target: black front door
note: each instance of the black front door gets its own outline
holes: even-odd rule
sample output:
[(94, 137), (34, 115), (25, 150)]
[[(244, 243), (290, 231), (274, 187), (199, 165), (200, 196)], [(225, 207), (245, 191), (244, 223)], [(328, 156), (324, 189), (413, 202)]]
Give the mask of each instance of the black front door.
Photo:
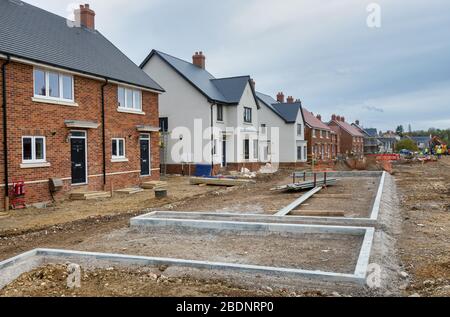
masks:
[(86, 139), (82, 138), (71, 138), (71, 152), (72, 174), (72, 184), (83, 184), (87, 183), (86, 176)]
[(140, 138), (141, 166), (141, 175), (144, 176), (149, 176), (150, 174), (150, 142), (149, 138)]
[(222, 142), (222, 167), (226, 167), (227, 165), (227, 155), (226, 150), (227, 144), (225, 136)]

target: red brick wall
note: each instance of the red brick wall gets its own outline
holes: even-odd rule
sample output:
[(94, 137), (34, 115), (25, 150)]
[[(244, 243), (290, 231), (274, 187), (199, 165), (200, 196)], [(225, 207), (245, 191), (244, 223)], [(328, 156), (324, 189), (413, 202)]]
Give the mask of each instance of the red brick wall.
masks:
[[(71, 120), (92, 121), (101, 124), (101, 91), (102, 82), (74, 75), (75, 102), (80, 106), (74, 107), (33, 102), (33, 67), (28, 65), (14, 62), (7, 66), (8, 139), (9, 181), (22, 178), (27, 182), (44, 181), (40, 183), (26, 185), (26, 200), (27, 204), (51, 200), (47, 182), (48, 178), (66, 178), (64, 192), (57, 197), (61, 197), (72, 189), (70, 184), (71, 170), (70, 142), (68, 138), (71, 129), (66, 127), (64, 121)], [(150, 92), (142, 92), (142, 105), (146, 116), (117, 112), (117, 85), (110, 84), (105, 88), (106, 128), (106, 167), (107, 173), (138, 172), (107, 176), (107, 191), (111, 183), (114, 183), (114, 189), (139, 185), (142, 180), (140, 176), (140, 157), (139, 138), (140, 134), (136, 129), (137, 125), (159, 126), (158, 95)], [(97, 129), (87, 130), (88, 176), (89, 184), (85, 189), (92, 190), (103, 190), (102, 125)], [(35, 136), (46, 136), (46, 157), (51, 166), (43, 168), (21, 169), (22, 149), (21, 138), (26, 135)], [(122, 137), (126, 139), (126, 155), (130, 162), (124, 163), (111, 163), (111, 137)], [(158, 133), (151, 133), (152, 154), (152, 169), (159, 168), (159, 142)], [(143, 180), (159, 179), (159, 171), (153, 170), (152, 176)], [(0, 157), (1, 173), (3, 181), (3, 158)]]
[[(325, 145), (325, 154), (326, 156), (328, 151), (329, 158), (325, 158), (324, 161), (326, 161), (330, 159), (333, 159), (331, 151), (331, 146), (333, 142), (331, 136), (331, 132), (329, 133), (330, 137), (328, 138), (327, 139), (325, 134), (323, 138), (320, 137), (320, 129), (317, 136), (313, 135), (313, 129), (307, 126), (306, 125), (305, 132), (305, 139), (307, 140), (308, 144), (308, 161), (311, 161), (313, 157), (315, 146), (317, 146), (317, 153), (321, 153), (319, 146)], [(318, 160), (320, 154), (316, 154), (315, 158)]]
[(363, 141), (360, 141), (352, 135), (332, 121), (330, 124), (331, 125), (338, 128), (339, 130), (338, 137), (339, 135), (340, 142), (339, 140), (340, 146), (340, 153), (343, 154), (347, 154), (347, 155), (352, 153), (356, 154), (361, 155), (364, 153), (364, 146)]

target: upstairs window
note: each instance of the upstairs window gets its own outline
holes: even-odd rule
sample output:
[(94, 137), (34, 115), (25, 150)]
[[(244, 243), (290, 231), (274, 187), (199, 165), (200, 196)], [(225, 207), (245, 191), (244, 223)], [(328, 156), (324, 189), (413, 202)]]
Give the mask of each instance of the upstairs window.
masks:
[(22, 138), (22, 159), (23, 163), (44, 163), (46, 160), (45, 141), (45, 137), (37, 136), (26, 136)]
[(123, 110), (127, 110), (141, 112), (142, 110), (142, 95), (141, 91), (122, 87), (118, 87), (118, 108)]
[(217, 108), (217, 121), (222, 122), (223, 122), (224, 118), (223, 117), (223, 105), (218, 105)]
[(51, 71), (46, 71), (42, 69), (34, 69), (34, 97), (42, 98), (46, 98), (54, 100), (69, 101), (69, 102), (74, 100), (74, 91), (73, 76), (57, 72)]
[(300, 136), (303, 134), (303, 128), (302, 124), (298, 124), (297, 127), (297, 135)]
[(244, 122), (247, 123), (252, 123), (252, 109), (247, 107), (244, 107)]

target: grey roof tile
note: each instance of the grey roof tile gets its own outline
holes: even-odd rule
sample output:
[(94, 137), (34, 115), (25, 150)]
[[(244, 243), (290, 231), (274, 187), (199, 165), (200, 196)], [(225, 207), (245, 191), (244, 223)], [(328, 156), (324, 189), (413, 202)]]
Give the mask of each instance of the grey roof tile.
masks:
[(140, 66), (142, 69), (150, 59), (156, 54), (162, 58), (167, 63), (177, 72), (209, 99), (213, 101), (225, 104), (230, 104), (234, 105), (239, 103), (246, 87), (250, 80), (250, 76), (245, 76), (225, 78), (216, 78), (206, 70), (196, 66), (189, 62), (157, 50), (153, 50)]
[(164, 91), (161, 87), (126, 56), (97, 30), (93, 31), (82, 27), (69, 27), (65, 18), (20, 1), (0, 0), (0, 53), (6, 54), (74, 71), (110, 79), (159, 91)]

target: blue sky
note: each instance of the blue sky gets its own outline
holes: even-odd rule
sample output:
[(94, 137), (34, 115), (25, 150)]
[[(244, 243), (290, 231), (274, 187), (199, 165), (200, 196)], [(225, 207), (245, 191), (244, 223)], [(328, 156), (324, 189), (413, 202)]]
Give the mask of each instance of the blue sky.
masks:
[[(413, 129), (450, 128), (450, 0), (371, 0), (224, 0), (218, 1), (184, 0), (90, 0), (90, 5), (97, 12), (96, 27), (137, 64), (154, 48), (187, 60), (197, 51), (201, 50), (207, 55), (207, 69), (217, 77), (251, 75), (255, 80), (259, 91), (275, 96), (278, 91), (299, 98), (308, 109), (328, 119), (333, 113), (344, 115), (350, 122), (359, 119), (365, 127), (375, 127), (382, 130), (393, 129), (401, 123), (406, 127), (411, 124)], [(63, 16), (68, 16), (70, 7), (78, 2), (63, 0), (28, 0), (27, 2)], [(371, 2), (381, 6), (381, 28), (368, 28), (366, 21), (369, 14), (366, 9)]]

